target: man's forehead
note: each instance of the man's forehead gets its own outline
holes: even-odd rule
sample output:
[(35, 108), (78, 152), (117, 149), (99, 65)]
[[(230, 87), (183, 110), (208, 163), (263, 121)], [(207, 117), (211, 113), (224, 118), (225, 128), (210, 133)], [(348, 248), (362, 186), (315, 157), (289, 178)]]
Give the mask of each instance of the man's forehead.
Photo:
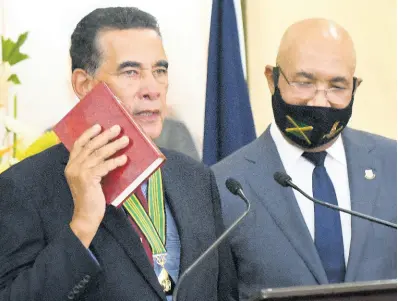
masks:
[(324, 62), (326, 64), (334, 61), (342, 63), (355, 70), (356, 59), (354, 46), (351, 38), (344, 28), (329, 20), (317, 19), (308, 19), (296, 23), (289, 27), (285, 33), (281, 41), (278, 53), (277, 63), (281, 65), (283, 61), (289, 61), (289, 65), (302, 61), (311, 60), (317, 64)]
[(133, 29), (119, 30), (106, 30), (101, 32), (98, 36), (97, 45), (101, 53), (105, 57), (120, 57), (116, 60), (122, 60), (127, 58), (132, 59), (131, 56), (135, 56), (136, 60), (161, 59), (165, 59), (165, 55), (162, 40), (156, 31), (148, 29)]
[(278, 64), (282, 66), (286, 69), (296, 73), (303, 71), (313, 73), (321, 72), (325, 74), (327, 73), (331, 75), (334, 74), (343, 73), (347, 75), (354, 72), (355, 68), (351, 54), (346, 52), (339, 47), (335, 47), (331, 45), (323, 44), (318, 45), (309, 43), (304, 43), (290, 48), (281, 56), (279, 58)]

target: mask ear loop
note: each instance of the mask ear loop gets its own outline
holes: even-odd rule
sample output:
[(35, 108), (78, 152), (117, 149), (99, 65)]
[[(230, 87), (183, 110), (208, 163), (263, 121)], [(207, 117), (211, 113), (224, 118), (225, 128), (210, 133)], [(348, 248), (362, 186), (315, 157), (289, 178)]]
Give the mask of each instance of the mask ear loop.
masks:
[(279, 88), (278, 87), (279, 73), (279, 67), (277, 66), (273, 68), (273, 78), (275, 89)]

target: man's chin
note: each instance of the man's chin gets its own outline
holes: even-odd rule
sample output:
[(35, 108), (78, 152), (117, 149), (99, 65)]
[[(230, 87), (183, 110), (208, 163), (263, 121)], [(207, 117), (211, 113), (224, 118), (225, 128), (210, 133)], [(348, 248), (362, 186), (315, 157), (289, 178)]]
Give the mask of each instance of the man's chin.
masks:
[(141, 126), (145, 134), (153, 140), (159, 137), (161, 133), (162, 129), (162, 126), (158, 124), (154, 125), (156, 124), (150, 125), (146, 124)]
[(324, 144), (314, 148), (315, 147), (304, 147), (296, 143), (283, 133), (282, 134), (287, 142), (299, 148), (300, 148), (306, 152), (319, 152), (324, 151), (330, 147), (335, 143), (338, 138), (339, 135), (338, 135), (332, 140), (327, 143)]

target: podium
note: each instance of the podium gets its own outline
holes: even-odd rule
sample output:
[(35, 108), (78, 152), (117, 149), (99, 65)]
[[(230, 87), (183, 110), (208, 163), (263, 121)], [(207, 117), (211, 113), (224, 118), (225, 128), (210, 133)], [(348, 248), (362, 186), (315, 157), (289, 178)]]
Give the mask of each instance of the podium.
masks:
[(397, 300), (397, 279), (389, 280), (365, 282), (359, 282), (311, 286), (301, 286), (261, 290), (258, 294), (253, 295), (250, 301), (284, 301), (291, 300), (326, 301), (343, 301), (347, 300), (354, 301), (384, 301)]

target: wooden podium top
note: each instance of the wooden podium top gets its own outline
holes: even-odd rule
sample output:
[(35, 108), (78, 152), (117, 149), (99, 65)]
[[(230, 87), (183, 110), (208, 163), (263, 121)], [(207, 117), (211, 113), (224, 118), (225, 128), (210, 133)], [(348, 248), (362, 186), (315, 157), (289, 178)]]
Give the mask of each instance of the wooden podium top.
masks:
[(357, 282), (325, 285), (309, 286), (300, 286), (283, 288), (267, 289), (262, 290), (251, 298), (250, 301), (273, 300), (277, 301), (294, 300), (325, 300), (336, 301), (355, 300), (368, 301), (373, 300), (384, 301), (397, 300), (397, 279), (389, 280), (365, 282)]

